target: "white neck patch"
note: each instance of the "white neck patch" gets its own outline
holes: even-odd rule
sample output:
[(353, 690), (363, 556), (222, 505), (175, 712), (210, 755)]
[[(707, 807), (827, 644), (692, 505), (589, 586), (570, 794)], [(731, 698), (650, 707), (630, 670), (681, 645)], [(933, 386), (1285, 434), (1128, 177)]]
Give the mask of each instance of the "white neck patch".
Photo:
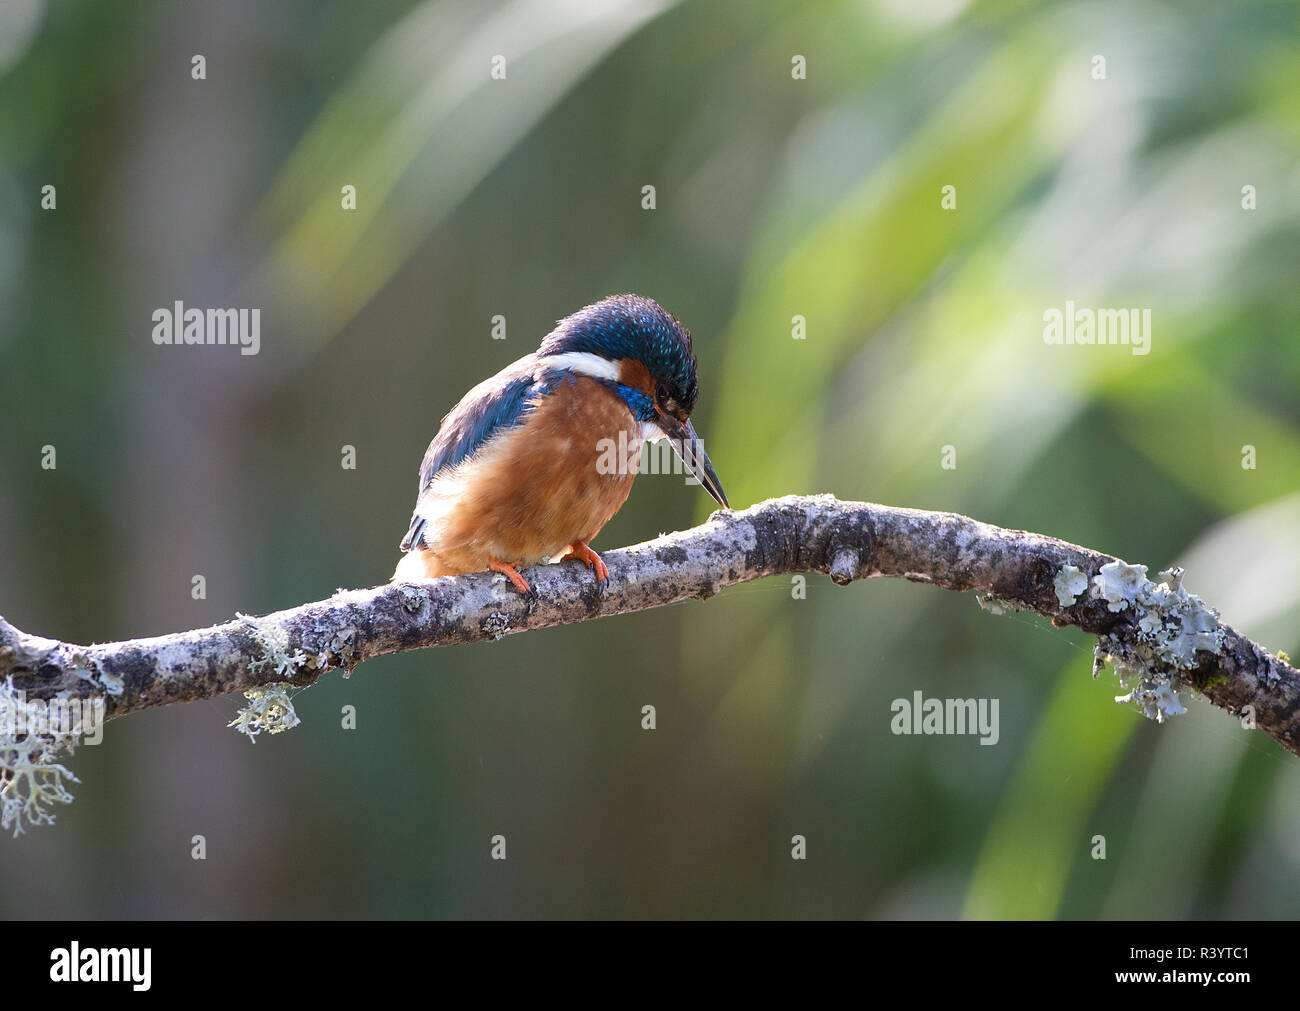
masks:
[(618, 381), (620, 373), (619, 363), (590, 352), (568, 352), (541, 358), (537, 362), (541, 367), (559, 370), (566, 370), (602, 380)]
[(656, 442), (662, 440), (666, 440), (670, 438), (658, 425), (653, 422), (642, 422), (642, 439), (647, 442)]

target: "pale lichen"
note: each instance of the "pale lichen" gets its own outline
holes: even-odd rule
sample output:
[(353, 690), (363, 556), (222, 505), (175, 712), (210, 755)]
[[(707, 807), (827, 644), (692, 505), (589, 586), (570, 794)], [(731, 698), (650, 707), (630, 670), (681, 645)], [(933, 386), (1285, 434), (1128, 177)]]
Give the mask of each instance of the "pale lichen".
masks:
[(404, 609), (411, 614), (416, 614), (423, 608), (428, 601), (426, 591), (408, 585), (403, 588), (402, 595)]
[(1147, 569), (1146, 565), (1129, 565), (1121, 561), (1115, 561), (1102, 566), (1098, 575), (1093, 578), (1093, 582), (1103, 599), (1107, 600), (1107, 609), (1112, 612), (1119, 612), (1130, 606), (1145, 583)]
[(301, 722), (294, 709), (291, 692), (295, 692), (295, 686), (285, 683), (272, 683), (247, 690), (243, 693), (250, 703), (238, 711), (235, 720), (227, 724), (254, 741), (260, 733), (277, 734), (296, 727)]
[(503, 638), (508, 632), (510, 625), (510, 615), (500, 611), (494, 611), (481, 621), (480, 627), (483, 633), (491, 636), (495, 641)]
[(308, 656), (300, 650), (289, 652), (288, 632), (280, 625), (267, 619), (261, 619), (239, 614), (249, 627), (251, 635), (261, 650), (261, 656), (249, 662), (249, 670), (255, 673), (270, 669), (281, 679), (287, 679), (307, 665)]
[(1077, 566), (1067, 564), (1061, 568), (1054, 580), (1054, 586), (1060, 607), (1070, 607), (1086, 591), (1089, 583), (1088, 578)]
[(311, 666), (308, 656), (299, 648), (291, 652), (287, 629), (268, 619), (259, 619), (241, 614), (261, 652), (261, 656), (249, 662), (249, 670), (255, 673), (270, 670), (277, 676), (277, 680), (243, 692), (250, 704), (240, 709), (228, 725), (253, 740), (262, 732), (276, 734), (297, 726), (301, 722), (294, 709), (290, 693), (295, 687), (284, 680)]
[(1187, 711), (1179, 696), (1178, 672), (1197, 669), (1197, 652), (1221, 653), (1225, 636), (1216, 612), (1182, 587), (1182, 568), (1174, 567), (1158, 572), (1159, 584), (1145, 578), (1146, 566), (1114, 562), (1102, 567), (1102, 574), (1092, 580), (1102, 598), (1108, 602), (1108, 610), (1117, 612), (1132, 607), (1136, 634), (1126, 641), (1113, 633), (1100, 638), (1100, 650), (1113, 662), (1122, 685), (1135, 682), (1127, 693), (1116, 697), (1117, 702), (1138, 704), (1147, 716), (1160, 722)]
[(1202, 651), (1218, 654), (1222, 650), (1224, 638), (1218, 611), (1206, 605), (1195, 594), (1188, 594), (1181, 584), (1183, 569), (1176, 567), (1158, 573), (1162, 581), (1158, 585), (1146, 581), (1137, 596), (1139, 639), (1146, 643), (1160, 660), (1180, 669), (1191, 669), (1197, 666), (1196, 653)]
[(349, 625), (335, 633), (329, 644), (329, 651), (337, 657), (340, 665), (351, 667), (355, 664), (356, 654), (354, 645), (357, 632), (356, 628)]
[(26, 826), (53, 825), (55, 817), (48, 807), (55, 803), (69, 804), (74, 799), (66, 784), (80, 780), (58, 760), (65, 753), (71, 755), (79, 742), (83, 728), (79, 724), (70, 728), (49, 726), (53, 721), (42, 718), (44, 703), (27, 701), (23, 692), (15, 690), (12, 675), (0, 682), (0, 830), (12, 830), (15, 836), (24, 832)]
[(1162, 723), (1169, 717), (1187, 712), (1181, 701), (1178, 688), (1171, 678), (1153, 671), (1133, 666), (1122, 660), (1112, 656), (1120, 681), (1127, 686), (1127, 682), (1137, 679), (1127, 694), (1114, 697), (1117, 703), (1139, 705), (1147, 717)]

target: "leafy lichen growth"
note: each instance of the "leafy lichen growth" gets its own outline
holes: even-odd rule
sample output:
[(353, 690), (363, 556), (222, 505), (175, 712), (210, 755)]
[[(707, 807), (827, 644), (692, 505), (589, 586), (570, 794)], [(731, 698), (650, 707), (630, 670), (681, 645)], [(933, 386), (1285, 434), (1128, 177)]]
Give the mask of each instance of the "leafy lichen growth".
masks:
[(1218, 611), (1206, 605), (1195, 594), (1188, 594), (1181, 584), (1183, 569), (1176, 567), (1158, 573), (1162, 581), (1159, 585), (1145, 582), (1137, 597), (1139, 636), (1159, 659), (1179, 669), (1192, 669), (1197, 666), (1196, 653), (1202, 651), (1218, 654), (1222, 651), (1224, 634), (1218, 620)]
[[(63, 727), (41, 726), (31, 707), (40, 707), (41, 703), (28, 703), (22, 692), (16, 691), (11, 676), (0, 682), (0, 830), (12, 830), (15, 837), (25, 831), (26, 826), (53, 825), (55, 817), (48, 807), (55, 803), (69, 804), (74, 799), (66, 784), (80, 781), (59, 759), (63, 753), (72, 754), (80, 740), (82, 727), (76, 726), (63, 733)], [(15, 732), (19, 726), (28, 728), (23, 733)], [(30, 715), (20, 713), (25, 708)]]
[(254, 741), (260, 733), (278, 734), (297, 726), (301, 722), (294, 709), (291, 693), (295, 690), (293, 685), (285, 683), (271, 683), (244, 691), (245, 698), (249, 700), (249, 704), (238, 711), (235, 720), (227, 724)]
[(296, 727), (301, 722), (294, 709), (290, 693), (295, 687), (285, 680), (309, 666), (309, 658), (301, 649), (290, 652), (288, 633), (282, 626), (269, 620), (239, 615), (250, 628), (250, 633), (262, 654), (249, 663), (251, 672), (273, 671), (278, 680), (243, 692), (250, 704), (240, 709), (229, 725), (253, 740), (262, 732), (276, 734)]
[(1061, 568), (1054, 581), (1054, 588), (1061, 607), (1068, 607), (1074, 604), (1079, 597), (1086, 592), (1089, 583), (1088, 578), (1077, 566), (1067, 564)]
[(1103, 599), (1107, 600), (1107, 609), (1112, 612), (1119, 612), (1129, 607), (1146, 582), (1147, 567), (1143, 565), (1129, 565), (1121, 561), (1115, 561), (1102, 566), (1098, 575), (1093, 578), (1093, 582)]
[(1108, 610), (1118, 612), (1131, 608), (1137, 633), (1129, 642), (1113, 634), (1101, 637), (1100, 649), (1113, 662), (1121, 683), (1131, 690), (1115, 698), (1117, 702), (1138, 704), (1147, 716), (1160, 722), (1187, 711), (1179, 696), (1178, 672), (1198, 668), (1197, 653), (1202, 651), (1217, 654), (1223, 650), (1224, 632), (1218, 621), (1218, 612), (1182, 588), (1182, 568), (1175, 567), (1158, 572), (1159, 584), (1145, 578), (1146, 567), (1117, 561), (1102, 567), (1101, 574), (1092, 580), (1100, 597), (1107, 601)]
[(1115, 697), (1116, 702), (1122, 704), (1134, 703), (1141, 707), (1146, 717), (1162, 723), (1169, 717), (1187, 712), (1178, 695), (1178, 690), (1170, 678), (1132, 667), (1117, 659), (1116, 669), (1122, 683), (1134, 678), (1138, 681), (1127, 694)]

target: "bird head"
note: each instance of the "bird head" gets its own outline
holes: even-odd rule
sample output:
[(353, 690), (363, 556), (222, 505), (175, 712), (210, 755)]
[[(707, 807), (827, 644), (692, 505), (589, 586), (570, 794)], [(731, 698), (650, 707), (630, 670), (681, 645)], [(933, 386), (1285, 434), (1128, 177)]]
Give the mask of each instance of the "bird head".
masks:
[(730, 508), (719, 480), (690, 419), (698, 394), (696, 363), (689, 331), (673, 316), (650, 298), (628, 294), (611, 296), (586, 307), (561, 320), (540, 346), (537, 357), (550, 366), (588, 375), (608, 385), (623, 398), (641, 424), (646, 439), (667, 438), (691, 474), (720, 505)]

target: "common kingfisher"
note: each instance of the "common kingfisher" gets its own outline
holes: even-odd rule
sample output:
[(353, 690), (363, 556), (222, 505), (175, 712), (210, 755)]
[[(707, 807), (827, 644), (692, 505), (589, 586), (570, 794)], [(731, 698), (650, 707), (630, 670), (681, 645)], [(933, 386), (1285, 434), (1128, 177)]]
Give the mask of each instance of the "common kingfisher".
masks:
[(689, 472), (722, 507), (730, 508), (723, 489), (690, 419), (698, 394), (696, 365), (690, 333), (668, 312), (650, 298), (626, 294), (608, 297), (561, 320), (536, 350), (470, 390), (442, 421), (420, 467), (418, 497), (393, 580), (402, 581), (489, 570), (504, 574), (531, 602), (537, 595), (517, 569), (548, 559), (577, 559), (591, 568), (602, 590), (610, 572), (589, 544), (628, 498), (644, 442), (667, 438)]

